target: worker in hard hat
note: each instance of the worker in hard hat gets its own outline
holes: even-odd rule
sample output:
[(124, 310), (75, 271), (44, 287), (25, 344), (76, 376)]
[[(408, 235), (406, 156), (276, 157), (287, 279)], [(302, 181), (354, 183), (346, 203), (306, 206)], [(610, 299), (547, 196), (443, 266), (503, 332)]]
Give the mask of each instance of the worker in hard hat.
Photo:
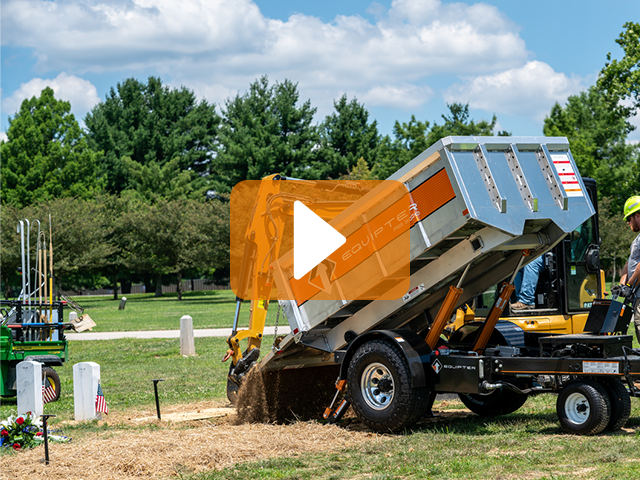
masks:
[[(640, 233), (631, 244), (629, 258), (623, 269), (623, 272), (620, 281), (620, 287), (616, 288), (617, 292), (622, 296), (626, 297), (629, 293), (635, 282), (640, 283)], [(629, 198), (625, 203), (623, 212), (625, 219), (633, 232), (640, 232), (640, 196), (636, 195)], [(640, 341), (640, 298), (637, 298), (634, 305), (634, 321), (637, 339)]]

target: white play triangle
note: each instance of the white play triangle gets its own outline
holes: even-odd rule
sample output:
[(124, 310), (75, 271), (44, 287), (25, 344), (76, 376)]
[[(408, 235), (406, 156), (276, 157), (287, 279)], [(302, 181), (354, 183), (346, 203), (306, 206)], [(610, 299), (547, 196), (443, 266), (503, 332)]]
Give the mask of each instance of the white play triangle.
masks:
[(346, 242), (346, 238), (307, 207), (299, 201), (294, 201), (294, 277), (297, 281), (305, 275)]

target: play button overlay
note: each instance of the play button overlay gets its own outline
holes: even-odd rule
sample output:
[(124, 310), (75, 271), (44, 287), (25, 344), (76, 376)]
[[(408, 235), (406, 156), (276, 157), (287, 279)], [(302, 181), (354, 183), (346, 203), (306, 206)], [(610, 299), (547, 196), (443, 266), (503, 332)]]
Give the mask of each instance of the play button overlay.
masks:
[(339, 248), (346, 243), (346, 238), (317, 215), (300, 201), (294, 201), (294, 263), (294, 279), (299, 280)]
[(272, 175), (260, 181), (248, 180), (235, 185), (230, 196), (230, 286), (238, 298), (257, 302), (257, 309), (267, 301), (292, 300), (301, 305), (309, 301), (393, 300), (403, 297), (409, 289), (410, 231), (420, 233), (416, 224), (421, 215), (418, 203), (413, 201), (404, 183), (390, 180), (305, 180)]

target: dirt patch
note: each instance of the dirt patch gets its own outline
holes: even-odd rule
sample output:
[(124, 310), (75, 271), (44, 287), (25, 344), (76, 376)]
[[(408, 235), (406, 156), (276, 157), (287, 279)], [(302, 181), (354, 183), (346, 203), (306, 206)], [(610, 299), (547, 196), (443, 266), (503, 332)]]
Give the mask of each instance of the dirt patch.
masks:
[[(395, 437), (372, 433), (349, 412), (340, 426), (322, 424), (315, 421), (301, 421), (280, 425), (269, 423), (241, 423), (235, 414), (213, 419), (175, 423), (169, 420), (170, 416), (203, 413), (213, 409), (228, 408), (228, 404), (217, 402), (200, 402), (192, 404), (165, 406), (162, 410), (163, 421), (147, 421), (150, 427), (133, 433), (125, 427), (146, 425), (140, 419), (152, 417), (156, 410), (114, 412), (97, 424), (108, 428), (98, 429), (93, 437), (65, 444), (50, 444), (50, 466), (44, 466), (44, 448), (40, 447), (4, 458), (2, 462), (2, 478), (45, 478), (55, 480), (89, 480), (157, 478), (176, 477), (180, 474), (222, 469), (239, 463), (277, 457), (284, 457), (313, 452), (331, 452), (366, 442), (381, 442)], [(422, 420), (419, 424), (427, 424), (472, 414), (464, 411), (439, 411), (436, 418)], [(62, 426), (72, 424), (77, 422), (63, 422)]]
[(160, 422), (165, 428), (136, 433), (107, 431), (99, 434), (93, 439), (67, 444), (52, 444), (50, 453), (51, 463), (48, 467), (43, 464), (44, 451), (42, 447), (20, 453), (3, 461), (3, 478), (37, 478), (78, 480), (129, 479), (167, 477), (176, 476), (180, 473), (219, 469), (241, 462), (318, 451), (335, 451), (362, 442), (381, 441), (381, 436), (366, 432), (351, 431), (336, 426), (322, 425), (316, 422), (299, 422), (287, 425), (258, 424), (232, 425), (230, 419), (224, 419), (219, 423), (204, 421), (192, 422), (189, 429), (179, 428)]

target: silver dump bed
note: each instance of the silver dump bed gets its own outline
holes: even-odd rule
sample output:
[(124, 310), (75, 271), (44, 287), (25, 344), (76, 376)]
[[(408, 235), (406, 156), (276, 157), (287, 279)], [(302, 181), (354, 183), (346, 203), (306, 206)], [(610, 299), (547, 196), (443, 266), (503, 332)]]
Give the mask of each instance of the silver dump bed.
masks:
[(395, 300), (353, 301), (309, 300), (301, 304), (293, 300), (280, 300), (292, 332), (279, 345), (279, 350), (268, 353), (259, 365), (264, 369), (293, 368), (332, 362), (332, 353), (346, 345), (345, 335), (360, 334), (369, 330), (409, 328), (422, 334), (429, 330), (429, 318), (434, 318), (450, 286), (457, 284), (466, 266), (471, 265), (461, 285), (464, 290), (459, 305), (512, 274), (521, 258), (523, 248), (533, 251), (525, 263), (550, 249), (595, 213), (565, 137), (447, 137), (437, 142), (389, 178), (405, 184), (411, 195), (411, 201), (418, 205), (422, 219), (411, 227), (410, 287), (405, 297)]

